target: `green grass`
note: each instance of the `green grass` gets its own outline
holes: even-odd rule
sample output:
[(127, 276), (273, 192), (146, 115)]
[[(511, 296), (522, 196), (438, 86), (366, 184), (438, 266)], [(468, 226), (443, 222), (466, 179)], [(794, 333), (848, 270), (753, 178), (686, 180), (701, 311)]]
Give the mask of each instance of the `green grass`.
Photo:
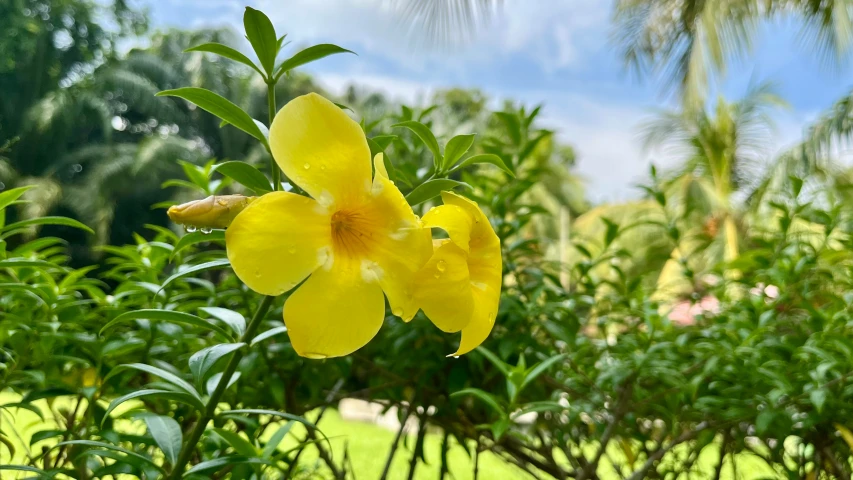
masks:
[[(337, 410), (328, 410), (318, 425), (330, 439), (334, 458), (339, 461), (344, 458), (344, 450), (348, 449), (349, 457), (357, 479), (374, 480), (378, 478), (385, 464), (395, 433), (372, 424), (343, 420)], [(0, 411), (0, 423), (8, 433), (10, 422), (18, 433), (10, 439), (16, 451), (12, 459), (5, 446), (0, 445), (0, 464), (20, 464), (25, 462), (32, 433), (42, 430), (58, 428), (51, 420), (47, 403), (39, 400), (38, 404), (49, 420), (42, 421), (34, 413), (24, 410)], [(532, 478), (518, 468), (487, 452), (480, 456), (480, 480), (526, 480)], [(440, 469), (441, 434), (428, 432), (425, 441), (425, 456), (428, 463), (418, 465), (415, 478), (419, 480), (437, 480)], [(778, 476), (755, 457), (743, 454), (737, 457), (737, 480), (752, 480), (760, 478), (774, 478)], [(473, 478), (473, 462), (463, 447), (455, 443), (447, 454), (454, 480), (469, 480)], [(409, 462), (415, 437), (411, 436), (398, 449), (389, 474), (389, 480), (407, 480)], [(689, 478), (698, 480), (709, 477), (719, 457), (718, 446), (711, 446), (703, 451), (697, 464), (699, 473)], [(310, 445), (301, 457), (300, 466), (308, 471), (325, 472), (325, 468), (319, 460), (316, 447)], [(297, 444), (297, 438), (304, 438), (304, 427), (297, 423), (288, 438), (279, 448), (285, 450)], [(599, 469), (602, 480), (619, 480), (609, 462), (603, 461)], [(144, 434), (142, 423), (126, 420), (118, 423), (119, 429)], [(58, 399), (53, 405), (53, 410), (66, 409), (72, 404), (67, 397)], [(612, 445), (608, 452), (616, 462), (625, 460), (617, 445)], [(20, 397), (6, 393), (0, 395), (0, 405), (19, 401)], [(734, 480), (730, 462), (726, 462), (722, 478), (726, 480)], [(37, 455), (43, 446), (51, 446), (57, 442), (53, 439), (36, 444), (32, 449)], [(4, 471), (0, 478), (24, 478), (26, 474), (16, 476)], [(273, 424), (265, 433), (264, 437), (270, 437), (279, 426)], [(116, 416), (132, 407), (128, 405), (117, 410)], [(595, 445), (588, 447), (587, 455), (592, 456)], [(673, 453), (677, 455), (680, 451), (676, 448)], [(316, 418), (316, 413), (308, 417)]]

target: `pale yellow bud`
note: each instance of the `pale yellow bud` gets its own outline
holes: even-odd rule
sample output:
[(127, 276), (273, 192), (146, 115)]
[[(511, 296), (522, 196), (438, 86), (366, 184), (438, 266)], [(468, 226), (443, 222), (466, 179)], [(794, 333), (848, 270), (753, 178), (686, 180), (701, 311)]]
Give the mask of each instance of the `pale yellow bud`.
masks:
[(257, 198), (240, 195), (227, 195), (217, 196), (213, 195), (201, 200), (197, 200), (170, 207), (167, 213), (170, 219), (175, 223), (198, 228), (211, 228), (220, 229), (227, 228), (238, 214)]

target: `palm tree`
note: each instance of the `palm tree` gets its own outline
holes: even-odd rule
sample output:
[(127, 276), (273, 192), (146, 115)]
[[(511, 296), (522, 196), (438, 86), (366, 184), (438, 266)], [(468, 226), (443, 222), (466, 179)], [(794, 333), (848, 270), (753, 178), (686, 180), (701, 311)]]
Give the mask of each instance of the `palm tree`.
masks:
[(717, 72), (724, 72), (727, 62), (749, 52), (754, 37), (762, 21), (782, 17), (790, 17), (801, 20), (803, 37), (826, 58), (839, 57), (846, 53), (853, 39), (853, 14), (847, 0), (617, 0), (614, 13), (614, 37), (627, 63), (640, 73), (658, 76), (681, 93), (686, 105), (692, 108), (700, 108), (705, 97), (710, 78)]

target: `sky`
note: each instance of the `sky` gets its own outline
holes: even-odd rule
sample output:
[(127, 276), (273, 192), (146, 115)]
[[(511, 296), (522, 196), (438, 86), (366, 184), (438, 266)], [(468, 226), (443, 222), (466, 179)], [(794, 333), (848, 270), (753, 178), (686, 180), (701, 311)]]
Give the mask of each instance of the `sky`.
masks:
[[(317, 43), (333, 43), (357, 52), (358, 56), (339, 54), (306, 66), (332, 94), (341, 92), (351, 83), (383, 91), (393, 98), (417, 104), (437, 88), (454, 87), (480, 88), (495, 100), (514, 99), (532, 105), (543, 104), (542, 126), (555, 130), (561, 140), (572, 145), (578, 153), (577, 173), (587, 181), (589, 197), (597, 202), (627, 200), (641, 195), (636, 185), (645, 180), (650, 163), (665, 167), (676, 159), (645, 151), (640, 136), (641, 126), (658, 110), (674, 106), (662, 85), (653, 79), (639, 78), (626, 69), (611, 39), (612, 0), (502, 0), (501, 6), (465, 40), (442, 46), (426, 42), (419, 27), (406, 22), (399, 6), (408, 0), (251, 0), (244, 2), (225, 0), (137, 0), (150, 11), (153, 28), (242, 27), (242, 8), (248, 4), (267, 13), (279, 33), (287, 33), (294, 49)], [(715, 88), (729, 99), (738, 99), (753, 84), (768, 81), (789, 105), (774, 112), (775, 123), (767, 158), (797, 143), (806, 125), (853, 88), (850, 67), (831, 67), (802, 44), (799, 25), (783, 19), (763, 26), (750, 55), (734, 63)], [(238, 47), (247, 52), (248, 44)]]

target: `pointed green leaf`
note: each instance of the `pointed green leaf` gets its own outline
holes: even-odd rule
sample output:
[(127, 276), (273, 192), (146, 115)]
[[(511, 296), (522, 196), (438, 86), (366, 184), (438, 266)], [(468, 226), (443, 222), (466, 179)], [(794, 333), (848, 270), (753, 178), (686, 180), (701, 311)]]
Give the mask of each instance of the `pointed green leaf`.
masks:
[(188, 233), (180, 238), (176, 243), (172, 252), (170, 255), (170, 259), (174, 257), (178, 252), (196, 244), (210, 242), (224, 242), (225, 238), (225, 230), (213, 230), (212, 232), (208, 233), (201, 232), (199, 231)]
[(268, 17), (262, 12), (250, 7), (246, 7), (243, 18), (244, 27), (246, 35), (259, 59), (261, 64), (266, 72), (271, 75), (275, 64), (275, 60), (278, 52), (278, 40), (272, 23)]
[(540, 375), (549, 369), (553, 365), (560, 361), (564, 360), (567, 356), (566, 354), (560, 354), (551, 357), (531, 368), (526, 374), (519, 388), (519, 392), (521, 390)]
[(212, 367), (223, 357), (247, 345), (242, 343), (228, 343), (215, 345), (201, 350), (192, 355), (189, 360), (189, 366), (191, 371), (197, 382), (202, 381), (208, 371)]
[(210, 171), (211, 176), (215, 171), (232, 179), (255, 192), (257, 195), (262, 195), (273, 190), (270, 182), (264, 174), (255, 167), (247, 163), (239, 161), (229, 161), (218, 164), (212, 167)]
[(451, 168), (464, 154), (468, 152), (473, 144), (475, 135), (473, 134), (466, 135), (458, 135), (449, 140), (445, 147), (442, 169), (447, 170)]
[(273, 462), (262, 458), (241, 456), (237, 455), (232, 455), (218, 458), (198, 463), (184, 473), (184, 477), (197, 474), (217, 471), (227, 466), (243, 464), (273, 465)]
[(182, 431), (179, 423), (171, 417), (159, 415), (145, 415), (144, 420), (150, 434), (171, 465), (175, 465), (183, 443)]
[[(92, 234), (95, 232), (89, 227), (79, 221), (64, 217), (52, 216), (47, 217), (41, 217), (24, 220), (10, 224), (1, 229), (0, 232), (11, 232), (15, 230), (40, 225), (55, 225), (66, 226), (80, 229)], [(5, 238), (5, 234), (1, 237)]]
[(141, 397), (152, 396), (159, 398), (181, 402), (200, 410), (204, 410), (204, 405), (199, 403), (195, 398), (188, 394), (162, 389), (142, 389), (130, 393), (115, 399), (111, 401), (103, 416), (102, 423), (106, 421), (110, 413), (126, 401)]
[(494, 154), (477, 154), (479, 155), (474, 155), (462, 161), (453, 171), (461, 169), (474, 164), (488, 164), (495, 165), (508, 174), (513, 177), (515, 177), (514, 173), (504, 162), (500, 157)]
[(238, 106), (221, 96), (206, 89), (194, 87), (185, 87), (176, 89), (158, 92), (156, 96), (172, 96), (184, 99), (192, 103), (245, 132), (266, 144), (267, 140), (263, 133), (252, 118)]
[(190, 267), (181, 269), (176, 273), (167, 278), (161, 286), (161, 289), (164, 289), (174, 281), (184, 277), (190, 275), (200, 272), (223, 267), (230, 266), (230, 261), (226, 258), (208, 262)]
[(258, 453), (254, 446), (247, 440), (235, 432), (234, 432), (220, 428), (213, 428), (213, 431), (229, 444), (234, 450), (238, 454), (250, 457), (256, 457)]
[(423, 183), (411, 191), (406, 197), (407, 202), (412, 206), (414, 206), (436, 197), (443, 191), (451, 190), (456, 187), (472, 188), (466, 183), (448, 179), (434, 179)]
[(35, 188), (35, 185), (29, 185), (15, 188), (0, 192), (0, 210), (2, 210), (16, 200), (22, 196), (26, 191), (30, 189)]
[(160, 368), (145, 364), (139, 363), (132, 363), (115, 366), (112, 370), (104, 379), (104, 384), (109, 379), (121, 372), (130, 369), (145, 372), (159, 377), (166, 382), (176, 387), (185, 393), (189, 394), (203, 404), (201, 397), (194, 387), (186, 381), (173, 373)]
[(200, 310), (228, 325), (238, 336), (242, 335), (246, 328), (246, 321), (244, 316), (232, 310), (218, 307), (203, 307), (198, 310)]
[(144, 319), (154, 321), (162, 321), (193, 326), (216, 332), (226, 339), (231, 339), (230, 333), (224, 328), (217, 324), (206, 321), (199, 317), (187, 313), (167, 310), (151, 309), (143, 309), (134, 311), (126, 312), (116, 317), (104, 326), (99, 333), (101, 336), (107, 330), (118, 324), (137, 319)]
[[(224, 372), (219, 372), (214, 374), (207, 380), (206, 385), (206, 390), (208, 395), (212, 395), (222, 378)], [(239, 380), (241, 373), (236, 371), (232, 376), (227, 385), (226, 390)]]
[(51, 449), (67, 445), (73, 445), (88, 446), (122, 453), (128, 456), (141, 461), (155, 468), (160, 472), (163, 472), (163, 468), (159, 466), (151, 459), (137, 453), (118, 446), (103, 442), (88, 440), (70, 440), (68, 441), (60, 442), (53, 446)]
[(289, 421), (284, 426), (280, 427), (266, 443), (264, 446), (262, 453), (262, 458), (272, 458), (273, 454), (277, 451), (277, 448), (292, 428), (294, 421)]
[(506, 414), (497, 399), (492, 395), (482, 390), (474, 388), (468, 388), (452, 393), (450, 398), (468, 395), (473, 396), (481, 400), (490, 407), (503, 418)]
[(434, 158), (434, 164), (436, 169), (440, 168), (442, 164), (442, 157), (438, 143), (434, 135), (426, 125), (416, 121), (406, 121), (391, 126), (395, 128), (400, 127), (407, 128), (417, 135), (433, 154)]
[(319, 44), (307, 48), (297, 53), (291, 57), (283, 61), (276, 69), (276, 78), (280, 77), (282, 74), (295, 68), (320, 59), (334, 54), (347, 53), (356, 53), (333, 44)]
[(212, 42), (199, 45), (185, 50), (185, 52), (203, 52), (212, 53), (238, 62), (250, 67), (259, 73), (263, 75), (263, 72), (246, 56), (242, 53), (232, 48), (222, 44)]
[(287, 332), (286, 326), (279, 326), (266, 331), (258, 335), (253, 339), (251, 340), (250, 345), (253, 346), (267, 339), (279, 334)]

